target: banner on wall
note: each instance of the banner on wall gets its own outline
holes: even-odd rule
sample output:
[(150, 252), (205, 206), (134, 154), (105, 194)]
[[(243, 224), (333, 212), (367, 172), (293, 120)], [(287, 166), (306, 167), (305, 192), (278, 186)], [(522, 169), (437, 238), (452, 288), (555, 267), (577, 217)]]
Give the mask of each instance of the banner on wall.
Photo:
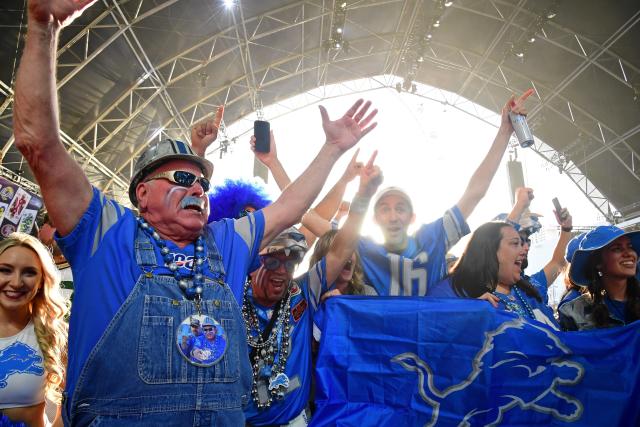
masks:
[(30, 191), (26, 190), (19, 185), (0, 176), (0, 239), (4, 239), (12, 233), (16, 231), (27, 233), (31, 232), (35, 224), (38, 211), (44, 206), (41, 197)]

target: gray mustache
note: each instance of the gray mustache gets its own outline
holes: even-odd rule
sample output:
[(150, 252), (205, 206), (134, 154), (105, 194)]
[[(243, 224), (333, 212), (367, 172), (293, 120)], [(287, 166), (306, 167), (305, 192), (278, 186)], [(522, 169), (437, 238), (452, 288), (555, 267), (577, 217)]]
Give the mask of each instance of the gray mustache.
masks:
[(180, 206), (183, 210), (189, 206), (195, 206), (201, 209), (205, 208), (204, 207), (204, 201), (199, 198), (192, 196), (185, 196), (182, 200), (181, 199)]

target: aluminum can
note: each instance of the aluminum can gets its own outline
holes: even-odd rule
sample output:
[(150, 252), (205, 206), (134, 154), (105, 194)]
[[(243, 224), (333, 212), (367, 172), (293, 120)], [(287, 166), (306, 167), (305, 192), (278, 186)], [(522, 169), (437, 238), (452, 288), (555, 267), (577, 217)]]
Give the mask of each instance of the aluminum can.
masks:
[(525, 116), (517, 113), (509, 112), (509, 117), (515, 132), (520, 145), (523, 149), (529, 147), (534, 144), (534, 138), (531, 132), (527, 122)]

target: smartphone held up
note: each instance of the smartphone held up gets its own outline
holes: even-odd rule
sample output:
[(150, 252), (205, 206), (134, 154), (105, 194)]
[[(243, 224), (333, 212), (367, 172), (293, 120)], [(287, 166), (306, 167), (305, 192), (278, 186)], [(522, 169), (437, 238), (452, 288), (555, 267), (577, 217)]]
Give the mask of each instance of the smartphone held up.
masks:
[(255, 151), (257, 152), (268, 153), (270, 150), (270, 122), (261, 120), (255, 120), (254, 123), (254, 135), (256, 139), (255, 146)]

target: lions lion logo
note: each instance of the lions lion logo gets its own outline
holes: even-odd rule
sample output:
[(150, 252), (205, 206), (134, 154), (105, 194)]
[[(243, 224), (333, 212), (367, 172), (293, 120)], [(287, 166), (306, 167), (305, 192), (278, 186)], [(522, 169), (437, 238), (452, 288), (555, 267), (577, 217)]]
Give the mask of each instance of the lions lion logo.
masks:
[[(496, 425), (502, 421), (504, 413), (517, 406), (523, 410), (531, 410), (552, 415), (554, 418), (567, 422), (577, 421), (583, 413), (583, 405), (579, 400), (558, 390), (558, 385), (573, 386), (579, 383), (584, 375), (583, 365), (567, 359), (571, 352), (550, 329), (525, 322), (521, 318), (501, 324), (496, 330), (485, 333), (485, 339), (482, 347), (472, 360), (471, 372), (462, 382), (440, 389), (435, 385), (433, 372), (429, 365), (415, 354), (409, 352), (396, 355), (391, 361), (399, 364), (405, 369), (418, 375), (419, 396), (432, 408), (431, 419), (425, 426), (437, 426), (440, 414), (447, 414), (449, 419), (440, 421), (451, 426), (450, 414), (458, 414), (462, 417), (457, 426), (484, 425)], [(491, 406), (478, 408), (478, 403), (463, 396), (465, 389), (476, 381), (480, 375), (493, 379), (491, 386)], [(502, 350), (513, 346), (526, 327), (526, 349), (510, 350)], [(525, 386), (514, 389), (512, 384), (517, 381), (522, 382)], [(504, 384), (501, 379), (509, 380)], [(497, 346), (501, 341), (505, 344)]]

